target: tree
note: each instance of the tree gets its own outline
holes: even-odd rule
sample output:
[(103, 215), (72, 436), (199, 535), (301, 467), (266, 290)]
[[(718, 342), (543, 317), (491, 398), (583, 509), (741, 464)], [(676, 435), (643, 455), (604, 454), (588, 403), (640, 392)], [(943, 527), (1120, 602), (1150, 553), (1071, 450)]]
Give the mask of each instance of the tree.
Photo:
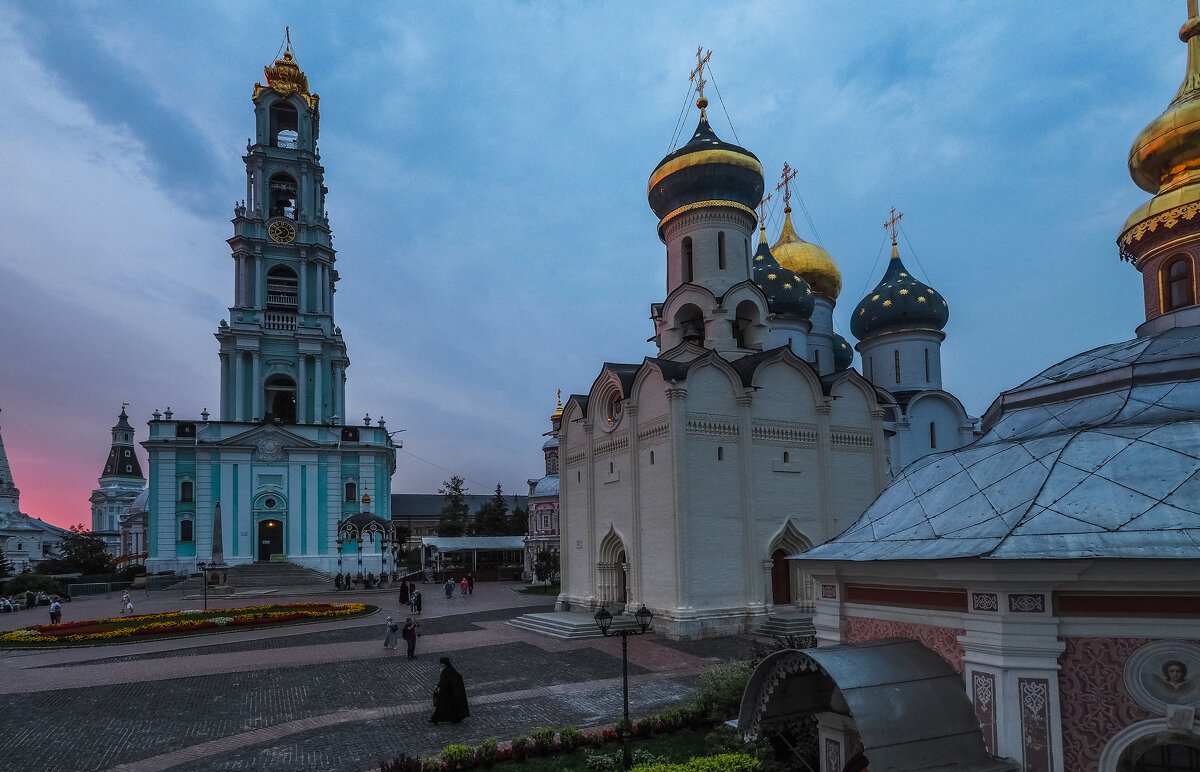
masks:
[(515, 536), (523, 536), (527, 535), (529, 529), (528, 512), (520, 507), (516, 507), (508, 519), (506, 535)]
[(113, 556), (108, 554), (103, 538), (86, 529), (81, 523), (70, 527), (69, 532), (63, 539), (60, 548), (63, 561), (69, 566), (71, 571), (86, 574), (101, 574), (109, 572)]
[(475, 516), (475, 534), (482, 536), (502, 536), (509, 535), (510, 526), (508, 512), (508, 506), (503, 494), (501, 485), (498, 483), (493, 497), (480, 507)]
[(4, 554), (1, 546), (0, 549), (0, 576), (11, 576), (14, 572), (14, 567)]
[(537, 553), (534, 562), (534, 570), (537, 581), (552, 581), (558, 578), (560, 570), (560, 561), (558, 552), (550, 550), (544, 550)]
[(439, 489), (439, 493), (445, 497), (446, 501), (441, 511), (437, 531), (438, 537), (456, 537), (466, 535), (468, 524), (469, 508), (465, 501), (467, 491), (463, 486), (464, 481), (462, 477), (455, 475), (443, 483), (444, 487)]

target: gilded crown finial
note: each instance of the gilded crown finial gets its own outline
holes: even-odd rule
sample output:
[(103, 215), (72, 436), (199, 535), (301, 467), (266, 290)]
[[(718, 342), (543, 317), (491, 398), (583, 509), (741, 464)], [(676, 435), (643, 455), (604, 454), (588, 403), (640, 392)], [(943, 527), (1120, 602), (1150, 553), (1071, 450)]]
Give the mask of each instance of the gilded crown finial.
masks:
[(295, 61), (290, 35), (290, 28), (285, 27), (285, 46), (282, 55), (274, 61), (273, 65), (265, 66), (264, 71), (266, 86), (256, 82), (252, 98), (257, 99), (262, 92), (269, 89), (284, 97), (288, 97), (294, 94), (299, 94), (318, 117), (319, 115), (319, 95), (310, 91), (309, 84), (306, 76)]

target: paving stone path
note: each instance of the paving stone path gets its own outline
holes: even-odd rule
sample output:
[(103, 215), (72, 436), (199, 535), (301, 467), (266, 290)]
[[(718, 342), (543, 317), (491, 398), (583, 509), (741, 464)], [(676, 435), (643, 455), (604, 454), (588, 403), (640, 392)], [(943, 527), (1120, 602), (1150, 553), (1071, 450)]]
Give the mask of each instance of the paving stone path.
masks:
[[(224, 607), (301, 600), (354, 600), (383, 605), (384, 611), (372, 617), (266, 630), (55, 651), (0, 651), (0, 715), (5, 716), (0, 741), (0, 769), (95, 770), (296, 770), (365, 772), (401, 752), (431, 756), (450, 743), (477, 744), (490, 736), (506, 740), (541, 726), (596, 726), (610, 723), (621, 711), (620, 640), (557, 641), (511, 627), (504, 621), (520, 614), (547, 610), (547, 598), (513, 593), (511, 585), (480, 583), (472, 597), (448, 603), (427, 599), (416, 661), (382, 647), (384, 613), (403, 618), (391, 593), (332, 593), (316, 587), (292, 597), (222, 600)], [(631, 713), (648, 714), (689, 700), (702, 668), (714, 662), (749, 656), (753, 645), (745, 637), (675, 643), (650, 635), (629, 641)], [(466, 680), (473, 715), (460, 725), (430, 725), (431, 696), (441, 655), (450, 656)], [(68, 620), (112, 615), (111, 598), (69, 603)], [(192, 598), (154, 596), (141, 599), (139, 613), (197, 607)], [(0, 630), (43, 622), (39, 613), (0, 616)]]

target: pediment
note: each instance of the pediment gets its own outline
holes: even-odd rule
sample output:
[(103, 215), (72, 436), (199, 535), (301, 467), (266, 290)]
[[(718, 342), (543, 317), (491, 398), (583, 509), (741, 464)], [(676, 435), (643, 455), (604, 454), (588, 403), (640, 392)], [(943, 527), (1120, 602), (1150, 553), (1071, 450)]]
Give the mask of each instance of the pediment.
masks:
[(257, 461), (287, 461), (287, 451), (291, 449), (320, 449), (320, 444), (300, 436), (280, 427), (272, 425), (263, 425), (214, 443), (214, 445), (224, 447), (253, 447), (253, 458)]

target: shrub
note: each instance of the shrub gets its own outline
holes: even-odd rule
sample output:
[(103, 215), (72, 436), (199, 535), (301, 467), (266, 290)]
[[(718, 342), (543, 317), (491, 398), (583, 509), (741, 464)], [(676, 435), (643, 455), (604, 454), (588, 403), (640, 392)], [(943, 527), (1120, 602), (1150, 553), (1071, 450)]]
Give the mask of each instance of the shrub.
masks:
[(4, 591), (5, 595), (13, 595), (22, 594), (28, 591), (36, 592), (40, 591), (50, 594), (63, 595), (63, 587), (59, 580), (49, 576), (33, 573), (19, 574), (5, 584)]
[(663, 711), (659, 717), (661, 724), (661, 729), (668, 732), (676, 730), (683, 725), (683, 712), (676, 708), (668, 708)]
[(563, 750), (568, 752), (583, 744), (584, 740), (582, 732), (574, 726), (566, 726), (561, 730), (559, 738), (559, 743)]
[(380, 761), (380, 772), (422, 772), (423, 766), (420, 757), (411, 757), (403, 753), (391, 762), (384, 760)]
[(546, 755), (554, 749), (555, 732), (552, 728), (541, 727), (532, 731), (531, 735), (533, 746), (533, 752), (538, 755)]
[(453, 744), (445, 747), (442, 752), (441, 756), (442, 760), (449, 770), (466, 770), (472, 763), (474, 754), (472, 747), (465, 745)]
[(758, 772), (760, 765), (757, 760), (747, 754), (725, 754), (717, 756), (703, 757), (694, 758), (685, 763), (674, 764), (659, 760), (653, 763), (642, 763), (639, 759), (639, 764), (634, 767), (634, 772)]
[(424, 759), (422, 763), (422, 772), (443, 772), (444, 766), (438, 758), (434, 757)]
[(753, 671), (748, 662), (735, 662), (708, 667), (702, 672), (698, 689), (692, 705), (709, 718), (722, 719), (738, 714), (743, 693)]
[(529, 757), (530, 741), (528, 737), (524, 736), (518, 736), (512, 740), (512, 756), (514, 761), (524, 761)]
[(643, 738), (647, 737), (652, 733), (655, 728), (655, 720), (651, 718), (647, 718), (633, 724), (632, 727), (632, 733), (634, 737)]
[(586, 769), (592, 772), (612, 772), (621, 768), (623, 760), (623, 754), (620, 750), (614, 753), (597, 753), (589, 751), (585, 751), (585, 765)]
[(498, 753), (498, 741), (494, 738), (488, 738), (478, 748), (476, 754), (478, 761), (488, 768), (492, 767), (496, 760)]

